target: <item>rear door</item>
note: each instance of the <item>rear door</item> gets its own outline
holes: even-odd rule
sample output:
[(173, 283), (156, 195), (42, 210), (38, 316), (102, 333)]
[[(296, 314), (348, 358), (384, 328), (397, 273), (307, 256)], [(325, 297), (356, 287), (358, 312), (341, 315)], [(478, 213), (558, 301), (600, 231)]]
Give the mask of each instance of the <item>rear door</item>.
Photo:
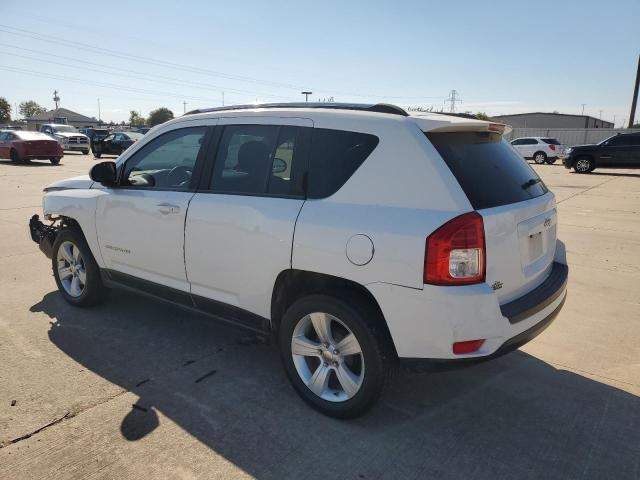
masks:
[[(219, 313), (219, 308), (224, 305), (225, 315), (251, 327), (260, 327), (251, 323), (254, 319), (238, 314), (243, 310), (269, 319), (272, 290), (278, 274), (291, 267), (291, 253), (295, 221), (304, 202), (301, 174), (304, 170), (308, 140), (313, 123), (310, 119), (267, 117), (220, 118), (207, 160), (211, 168), (203, 176), (203, 182), (191, 202), (186, 220), (185, 241), (186, 270), (194, 300), (200, 308)], [(228, 310), (229, 305), (237, 308)]]
[(9, 154), (10, 144), (7, 140), (8, 133), (6, 132), (0, 132), (0, 159), (5, 159), (9, 158)]
[(556, 243), (557, 214), (555, 206), (555, 198), (530, 166), (512, 150), (499, 134), (484, 132), (454, 132), (450, 133), (427, 133), (427, 137), (434, 145), (466, 194), (471, 204), (483, 217), (486, 243), (486, 282), (494, 288), (501, 303), (505, 303), (526, 293), (542, 282), (550, 271), (555, 253)]
[(633, 135), (629, 136), (631, 145), (629, 151), (629, 156), (627, 164), (630, 167), (640, 167), (640, 135)]
[(602, 167), (624, 167), (630, 162), (630, 146), (625, 135), (618, 135), (607, 140), (601, 144), (597, 152), (596, 165)]

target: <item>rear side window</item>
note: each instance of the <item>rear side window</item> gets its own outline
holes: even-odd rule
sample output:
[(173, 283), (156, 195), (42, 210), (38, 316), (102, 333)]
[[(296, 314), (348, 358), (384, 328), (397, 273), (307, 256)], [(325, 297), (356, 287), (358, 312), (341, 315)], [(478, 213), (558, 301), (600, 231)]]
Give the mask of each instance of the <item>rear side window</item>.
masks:
[(500, 134), (485, 132), (448, 132), (446, 133), (430, 133), (426, 134), (458, 181), (473, 207), (477, 210), (524, 201), (547, 193), (548, 189), (532, 168), (503, 140)]
[(372, 152), (380, 141), (376, 136), (364, 133), (327, 129), (314, 129), (313, 133), (307, 193), (308, 198), (324, 198), (330, 196), (340, 189)]
[(561, 144), (557, 139), (553, 138), (542, 138), (541, 140), (547, 144), (557, 145), (561, 145)]

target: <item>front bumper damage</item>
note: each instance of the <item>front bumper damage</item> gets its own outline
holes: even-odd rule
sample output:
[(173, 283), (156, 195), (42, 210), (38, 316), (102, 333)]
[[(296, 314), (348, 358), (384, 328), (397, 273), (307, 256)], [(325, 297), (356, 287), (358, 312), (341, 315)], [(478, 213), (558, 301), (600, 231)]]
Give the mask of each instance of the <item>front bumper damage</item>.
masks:
[(47, 258), (52, 258), (53, 246), (57, 235), (60, 229), (60, 227), (53, 224), (51, 225), (46, 225), (40, 220), (38, 214), (32, 216), (29, 222), (29, 229), (32, 240), (39, 245), (40, 250), (44, 253)]

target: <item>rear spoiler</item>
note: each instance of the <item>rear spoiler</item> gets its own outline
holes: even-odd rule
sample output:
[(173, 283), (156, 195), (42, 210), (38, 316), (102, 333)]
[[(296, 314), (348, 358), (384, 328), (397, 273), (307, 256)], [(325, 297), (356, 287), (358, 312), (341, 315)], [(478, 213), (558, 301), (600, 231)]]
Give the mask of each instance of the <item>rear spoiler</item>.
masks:
[(512, 127), (509, 125), (499, 123), (481, 122), (466, 122), (464, 123), (451, 123), (430, 129), (429, 132), (459, 132), (463, 131), (467, 132), (470, 131), (483, 132), (485, 131), (495, 133), (504, 134), (512, 131)]

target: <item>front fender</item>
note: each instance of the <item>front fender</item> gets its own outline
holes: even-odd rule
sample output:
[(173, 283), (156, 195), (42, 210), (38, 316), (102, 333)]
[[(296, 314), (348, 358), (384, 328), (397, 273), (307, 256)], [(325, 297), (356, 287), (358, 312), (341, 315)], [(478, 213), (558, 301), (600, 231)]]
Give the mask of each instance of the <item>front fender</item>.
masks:
[(95, 215), (97, 204), (97, 200), (100, 196), (108, 194), (103, 190), (95, 189), (70, 189), (66, 190), (52, 191), (45, 194), (43, 198), (43, 212), (46, 218), (53, 216), (63, 216), (75, 220), (80, 227), (96, 261), (102, 269), (105, 265), (100, 253), (95, 222)]

